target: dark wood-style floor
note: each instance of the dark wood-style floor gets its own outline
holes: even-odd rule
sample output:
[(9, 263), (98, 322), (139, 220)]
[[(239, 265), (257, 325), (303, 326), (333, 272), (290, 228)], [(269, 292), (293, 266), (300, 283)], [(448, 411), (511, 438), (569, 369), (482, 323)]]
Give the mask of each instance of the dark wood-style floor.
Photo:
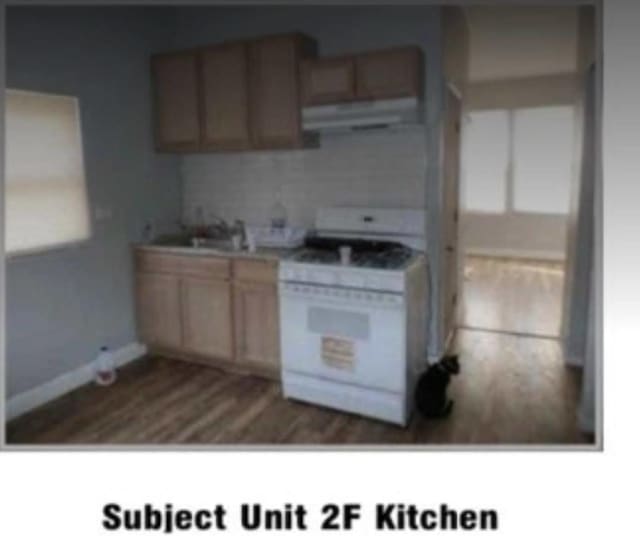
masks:
[[(373, 420), (283, 399), (278, 383), (247, 376), (228, 374), (218, 370), (183, 362), (156, 358), (140, 360), (121, 370), (116, 384), (106, 389), (88, 385), (13, 421), (7, 425), (7, 443), (12, 444), (179, 444), (204, 445), (231, 444), (324, 444), (345, 445), (368, 444), (585, 444), (589, 440), (576, 429), (576, 410), (579, 397), (580, 375), (563, 364), (559, 341), (549, 339), (464, 329), (459, 331), (456, 341), (462, 367), (461, 374), (454, 378), (450, 389), (455, 405), (451, 417), (443, 420), (426, 420), (415, 414), (408, 428), (401, 428)], [(529, 287), (536, 282), (528, 277)]]

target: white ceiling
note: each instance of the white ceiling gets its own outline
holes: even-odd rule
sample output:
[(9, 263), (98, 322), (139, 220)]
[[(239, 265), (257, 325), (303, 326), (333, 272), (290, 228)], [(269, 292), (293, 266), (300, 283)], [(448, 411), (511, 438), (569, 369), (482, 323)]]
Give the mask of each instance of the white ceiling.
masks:
[(573, 72), (576, 68), (577, 11), (575, 7), (518, 7), (496, 6), (470, 6), (465, 8), (468, 17), (470, 34), (470, 62), (469, 75), (471, 81), (483, 81)]

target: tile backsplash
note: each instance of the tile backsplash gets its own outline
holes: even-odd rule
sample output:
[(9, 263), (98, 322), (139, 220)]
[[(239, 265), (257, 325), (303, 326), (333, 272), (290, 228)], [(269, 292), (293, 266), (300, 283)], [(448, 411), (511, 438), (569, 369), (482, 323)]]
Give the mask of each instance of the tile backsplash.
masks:
[(193, 222), (197, 206), (202, 206), (206, 218), (216, 215), (230, 221), (239, 218), (252, 225), (267, 224), (274, 204), (279, 200), (286, 207), (289, 223), (295, 226), (312, 227), (316, 207), (342, 205), (416, 208), (425, 206), (426, 142), (424, 127), (413, 127), (395, 131), (390, 130), (327, 135), (322, 137), (319, 148), (291, 151), (269, 151), (192, 155), (183, 157), (181, 168), (184, 184), (183, 217), (186, 222)]

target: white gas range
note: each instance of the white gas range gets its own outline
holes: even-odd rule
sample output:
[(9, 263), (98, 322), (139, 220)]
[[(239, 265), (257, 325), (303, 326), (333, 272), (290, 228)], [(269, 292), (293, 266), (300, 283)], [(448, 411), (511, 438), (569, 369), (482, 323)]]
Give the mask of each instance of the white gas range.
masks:
[[(322, 405), (406, 425), (412, 412), (414, 383), (426, 360), (426, 340), (427, 272), (425, 255), (425, 214), (423, 210), (395, 209), (346, 208), (319, 208), (316, 218), (316, 236), (307, 239), (306, 245), (280, 264), (280, 322), (283, 390), (285, 397)], [(341, 260), (340, 247), (350, 246), (350, 261)]]

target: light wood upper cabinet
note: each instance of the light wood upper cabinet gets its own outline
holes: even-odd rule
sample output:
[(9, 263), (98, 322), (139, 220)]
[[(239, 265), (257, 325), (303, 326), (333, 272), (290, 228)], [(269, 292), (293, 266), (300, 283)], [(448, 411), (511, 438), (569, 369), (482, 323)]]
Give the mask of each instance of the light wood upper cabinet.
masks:
[(355, 57), (351, 56), (305, 60), (301, 65), (301, 80), (303, 105), (308, 106), (351, 101), (356, 98), (355, 69)]
[(176, 276), (153, 273), (137, 273), (137, 312), (139, 333), (143, 341), (151, 345), (162, 346), (172, 348), (179, 348), (182, 343), (182, 329), (180, 311), (180, 293), (179, 280)]
[(316, 42), (302, 34), (285, 34), (247, 41), (208, 46), (192, 51), (155, 55), (152, 59), (156, 107), (156, 148), (161, 151), (180, 152), (193, 152), (261, 149), (298, 148), (303, 145), (301, 124), (299, 63), (302, 59), (316, 54)]
[(232, 334), (231, 290), (229, 282), (222, 280), (190, 278), (181, 278), (181, 311), (183, 332), (183, 348), (196, 353), (221, 359), (231, 359), (233, 355)]
[(200, 123), (198, 57), (196, 51), (185, 52), (156, 55), (152, 57), (152, 70), (154, 82), (155, 130), (156, 146), (158, 150), (171, 152), (190, 151), (196, 150), (199, 146), (200, 138)]
[(405, 48), (392, 49), (360, 54), (356, 58), (356, 87), (358, 99), (387, 99), (408, 96), (415, 96), (420, 93), (423, 68), (422, 52), (416, 47), (403, 47)]
[(252, 142), (254, 148), (294, 148), (303, 146), (301, 122), (301, 103), (299, 83), (299, 63), (302, 58), (315, 53), (315, 44), (303, 35), (293, 34), (269, 37), (256, 40), (250, 43), (250, 76), (249, 81)]
[(234, 305), (236, 360), (240, 363), (248, 363), (261, 365), (275, 369), (279, 366), (280, 353), (279, 344), (279, 320), (277, 286), (273, 284), (269, 284), (254, 282), (235, 282), (234, 287)]
[(356, 101), (364, 101), (419, 96), (422, 91), (423, 57), (419, 47), (403, 47), (399, 48), (357, 54), (345, 56), (310, 59), (303, 62), (301, 68), (301, 81), (303, 105), (308, 106)]
[(204, 49), (201, 54), (202, 112), (202, 149), (219, 150), (239, 150), (251, 148), (248, 97), (248, 59), (246, 42), (239, 42), (214, 46)]

